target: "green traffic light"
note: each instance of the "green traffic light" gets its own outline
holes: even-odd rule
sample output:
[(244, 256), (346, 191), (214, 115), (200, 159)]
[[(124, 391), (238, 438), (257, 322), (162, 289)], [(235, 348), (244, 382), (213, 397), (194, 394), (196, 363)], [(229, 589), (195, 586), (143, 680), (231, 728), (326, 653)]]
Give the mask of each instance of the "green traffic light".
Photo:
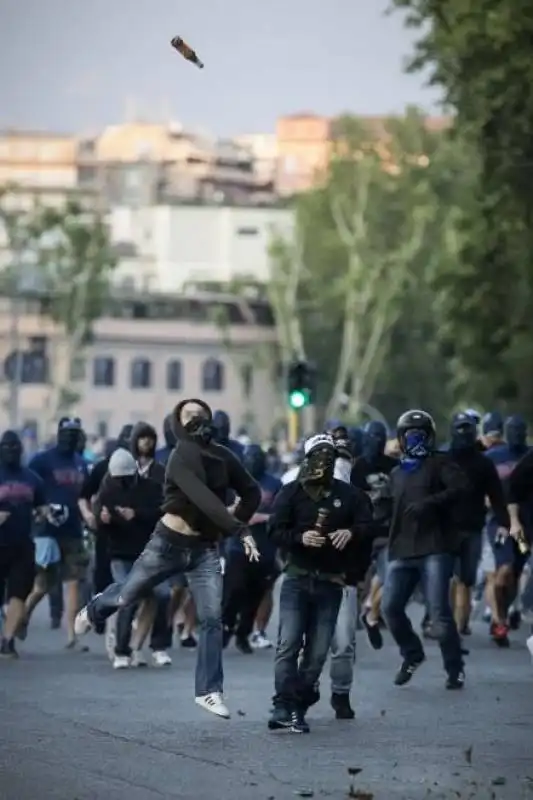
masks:
[(293, 409), (298, 410), (306, 406), (308, 398), (305, 392), (301, 390), (295, 390), (290, 393), (289, 398), (289, 404)]

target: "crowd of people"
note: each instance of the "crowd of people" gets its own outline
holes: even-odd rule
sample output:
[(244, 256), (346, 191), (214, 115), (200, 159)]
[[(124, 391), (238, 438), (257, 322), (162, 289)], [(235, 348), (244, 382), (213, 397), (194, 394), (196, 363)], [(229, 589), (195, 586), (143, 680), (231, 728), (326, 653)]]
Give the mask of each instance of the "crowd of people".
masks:
[[(399, 419), (393, 444), (383, 423), (372, 421), (363, 428), (348, 427), (337, 419), (300, 443), (289, 466), (276, 453), (246, 439), (244, 444), (231, 437), (229, 415), (195, 399), (182, 401), (164, 421), (164, 446), (159, 449), (156, 428), (148, 422), (125, 426), (104, 457), (92, 464), (85, 455), (86, 438), (80, 418), (61, 418), (55, 443), (26, 460), (18, 432), (6, 430), (0, 439), (0, 596), (3, 601), (1, 658), (17, 659), (19, 642), (30, 636), (33, 610), (48, 595), (52, 628), (66, 627), (67, 649), (86, 650), (83, 637), (90, 629), (101, 635), (114, 670), (147, 666), (146, 641), (155, 667), (170, 666), (173, 640), (177, 636), (183, 648), (196, 648), (195, 702), (222, 719), (231, 716), (223, 696), (223, 652), (232, 642), (244, 656), (273, 646), (267, 635), (275, 583), (282, 574), (274, 665), (274, 694), (269, 729), (308, 733), (307, 710), (319, 700), (322, 672), (330, 655), (331, 705), (338, 719), (354, 718), (351, 702), (357, 630), (364, 630), (373, 649), (382, 649), (385, 634), (393, 637), (402, 658), (394, 683), (405, 686), (425, 660), (423, 639), (439, 641), (447, 690), (463, 689), (471, 615), (481, 610), (496, 647), (510, 646), (510, 632), (525, 622), (533, 625), (533, 576), (530, 546), (533, 539), (533, 450), (528, 447), (526, 421), (492, 412), (482, 418), (470, 409), (453, 416), (447, 444), (439, 447), (433, 417), (421, 410), (406, 411)], [(418, 633), (406, 610), (415, 597), (426, 610)], [(533, 657), (533, 634), (527, 645)]]

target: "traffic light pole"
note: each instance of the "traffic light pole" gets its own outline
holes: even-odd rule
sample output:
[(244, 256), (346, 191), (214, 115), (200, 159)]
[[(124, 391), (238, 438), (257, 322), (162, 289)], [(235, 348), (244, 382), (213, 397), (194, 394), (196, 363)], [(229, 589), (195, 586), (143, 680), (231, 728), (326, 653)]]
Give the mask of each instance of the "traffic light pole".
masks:
[(299, 437), (300, 420), (299, 419), (299, 412), (293, 409), (288, 409), (288, 444), (290, 449), (294, 449), (298, 443)]

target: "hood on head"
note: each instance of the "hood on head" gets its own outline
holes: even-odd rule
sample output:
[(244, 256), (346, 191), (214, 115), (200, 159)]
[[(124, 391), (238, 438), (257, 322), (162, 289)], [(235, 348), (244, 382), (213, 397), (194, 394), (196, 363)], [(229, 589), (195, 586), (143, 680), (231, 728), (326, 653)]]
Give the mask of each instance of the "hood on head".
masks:
[(108, 471), (110, 476), (116, 478), (130, 477), (137, 473), (137, 466), (134, 458), (131, 452), (123, 448), (119, 448), (111, 455), (108, 466)]
[(481, 425), (483, 436), (503, 436), (504, 422), (502, 416), (498, 411), (488, 413), (483, 417)]
[(134, 425), (128, 424), (123, 426), (119, 434), (117, 441), (117, 447), (124, 448), (129, 450), (131, 442), (131, 437)]
[(117, 439), (114, 438), (106, 440), (104, 447), (104, 458), (109, 458), (119, 445)]
[(7, 465), (17, 465), (20, 463), (23, 451), (22, 442), (17, 432), (13, 430), (6, 430), (3, 434), (0, 440), (0, 459)]
[(153, 458), (157, 444), (157, 433), (154, 427), (148, 423), (144, 422), (138, 422), (133, 428), (131, 434), (131, 441), (130, 450), (135, 457), (139, 457), (138, 446), (138, 441), (142, 438), (150, 438), (153, 442), (153, 446), (149, 452), (148, 455)]
[(505, 439), (510, 449), (518, 452), (527, 450), (527, 424), (524, 418), (519, 415), (512, 415), (506, 419), (504, 429), (505, 427)]
[(352, 426), (348, 428), (348, 438), (351, 444), (352, 454), (354, 458), (358, 458), (362, 455), (363, 439), (363, 432), (362, 428), (356, 426)]
[(166, 445), (169, 449), (173, 449), (176, 445), (177, 439), (176, 435), (174, 431), (174, 425), (173, 421), (174, 417), (174, 411), (166, 416), (163, 422), (163, 432)]
[(191, 416), (199, 412), (204, 413), (207, 423), (212, 427), (213, 415), (211, 409), (207, 403), (200, 399), (194, 398), (182, 400), (174, 409), (171, 416), (171, 428), (174, 439), (174, 447), (178, 440), (183, 441), (189, 440), (190, 442), (193, 438), (185, 429), (186, 417)]
[(372, 420), (366, 424), (363, 430), (362, 451), (364, 456), (370, 460), (376, 459), (384, 454), (388, 436), (388, 432), (384, 423), (378, 420)]
[(260, 445), (256, 444), (251, 444), (244, 449), (244, 463), (247, 469), (255, 479), (261, 479), (267, 470), (267, 455)]
[(215, 433), (215, 440), (220, 443), (223, 443), (229, 441), (231, 430), (231, 424), (229, 415), (224, 410), (216, 410), (212, 416), (212, 422)]

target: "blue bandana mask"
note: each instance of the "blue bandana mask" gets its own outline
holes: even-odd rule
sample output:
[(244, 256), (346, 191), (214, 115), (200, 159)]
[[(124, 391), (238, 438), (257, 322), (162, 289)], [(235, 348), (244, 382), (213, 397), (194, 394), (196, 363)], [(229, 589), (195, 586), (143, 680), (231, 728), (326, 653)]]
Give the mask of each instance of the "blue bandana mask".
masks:
[(413, 429), (409, 431), (405, 434), (404, 445), (404, 458), (411, 459), (417, 460), (426, 458), (430, 454), (430, 450), (427, 433), (425, 431)]

